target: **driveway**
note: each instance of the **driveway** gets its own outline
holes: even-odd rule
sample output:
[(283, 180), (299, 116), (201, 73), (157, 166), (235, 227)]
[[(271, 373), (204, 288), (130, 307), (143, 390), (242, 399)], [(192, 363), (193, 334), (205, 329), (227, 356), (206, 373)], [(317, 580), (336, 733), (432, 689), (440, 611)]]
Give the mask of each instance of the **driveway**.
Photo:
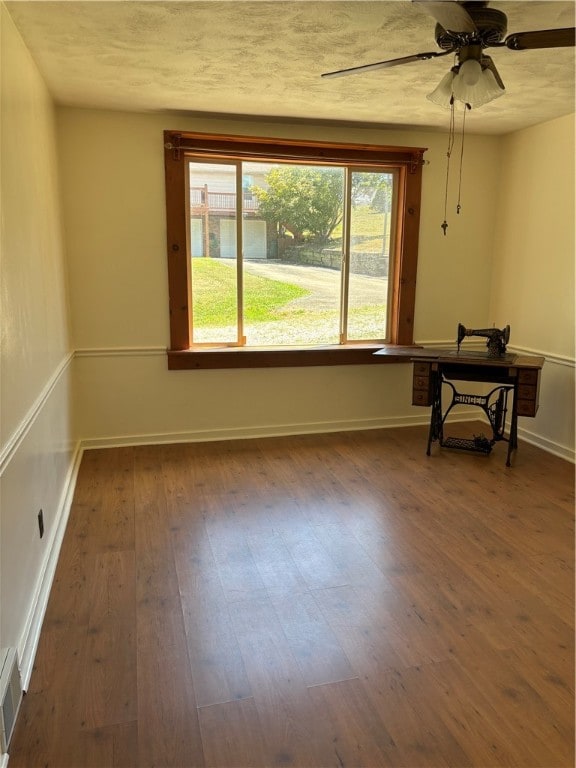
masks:
[[(295, 299), (289, 304), (293, 307), (312, 308), (317, 310), (332, 309), (339, 304), (340, 285), (341, 281), (340, 272), (324, 267), (297, 265), (265, 260), (244, 260), (244, 266), (246, 271), (256, 275), (294, 284), (310, 291), (309, 295)], [(388, 283), (387, 278), (353, 274), (350, 277), (350, 307), (384, 303), (387, 297)]]

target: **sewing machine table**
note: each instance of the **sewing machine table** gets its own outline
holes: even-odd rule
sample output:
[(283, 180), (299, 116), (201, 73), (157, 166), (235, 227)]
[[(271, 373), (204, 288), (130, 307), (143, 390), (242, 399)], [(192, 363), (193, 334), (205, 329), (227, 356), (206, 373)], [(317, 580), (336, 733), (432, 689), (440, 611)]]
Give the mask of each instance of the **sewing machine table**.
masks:
[[(517, 448), (517, 416), (535, 417), (538, 407), (540, 372), (544, 362), (544, 357), (519, 355), (510, 352), (496, 358), (489, 356), (487, 352), (423, 348), (415, 348), (402, 352), (409, 355), (413, 365), (413, 405), (431, 407), (431, 413), (427, 452), (429, 456), (431, 444), (437, 441), (440, 446), (489, 453), (496, 441), (508, 441), (506, 466), (510, 466), (511, 452)], [(491, 440), (483, 436), (470, 439), (444, 438), (444, 424), (449, 413), (455, 405), (468, 405), (480, 407), (488, 417), (492, 430)], [(457, 391), (452, 381), (466, 381), (497, 384), (487, 395), (468, 394)], [(513, 396), (509, 434), (505, 437), (505, 426), (509, 393)], [(452, 399), (445, 411), (442, 402), (442, 392), (443, 384), (450, 388)], [(382, 349), (374, 354), (393, 354), (392, 350)]]

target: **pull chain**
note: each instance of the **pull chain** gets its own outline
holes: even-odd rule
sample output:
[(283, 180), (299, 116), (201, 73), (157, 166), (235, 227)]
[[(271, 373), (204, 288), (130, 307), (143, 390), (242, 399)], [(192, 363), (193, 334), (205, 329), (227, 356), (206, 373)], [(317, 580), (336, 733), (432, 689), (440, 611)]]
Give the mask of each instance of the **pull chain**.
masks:
[(459, 175), (458, 198), (456, 210), (457, 214), (459, 214), (461, 209), (461, 198), (462, 176), (462, 172), (464, 149), (465, 128), (466, 116), (467, 110), (471, 110), (471, 104), (465, 103), (464, 107), (462, 127), (461, 140), (460, 166), (459, 171)]
[(448, 143), (447, 154), (446, 176), (444, 209), (444, 220), (441, 226), (445, 237), (448, 226), (447, 219), (447, 211), (448, 189), (450, 164), (450, 160), (454, 144), (455, 126), (455, 117), (454, 98), (452, 94), (450, 101), (450, 119)]

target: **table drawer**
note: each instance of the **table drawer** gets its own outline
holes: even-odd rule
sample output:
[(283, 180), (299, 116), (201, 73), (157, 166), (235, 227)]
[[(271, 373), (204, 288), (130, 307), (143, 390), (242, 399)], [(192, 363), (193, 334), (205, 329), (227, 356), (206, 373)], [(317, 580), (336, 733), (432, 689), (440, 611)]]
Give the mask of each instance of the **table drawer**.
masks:
[(412, 396), (412, 404), (418, 406), (427, 406), (431, 405), (431, 396), (429, 390), (418, 390), (414, 389)]
[(413, 378), (413, 390), (429, 390), (430, 386), (430, 378), (426, 376), (416, 376), (416, 374)]
[(532, 417), (536, 416), (536, 413), (538, 408), (538, 404), (536, 400), (523, 400), (519, 399), (517, 403), (517, 412), (518, 416), (525, 416)]
[(525, 384), (518, 384), (518, 398), (524, 400), (529, 400), (536, 401), (537, 397), (537, 387)]
[(412, 404), (419, 406), (427, 406), (431, 405), (432, 399), (432, 387), (431, 364), (426, 362), (414, 362), (413, 367), (413, 383)]
[(419, 376), (430, 376), (431, 364), (427, 362), (415, 362), (413, 368), (414, 377)]
[(517, 395), (517, 416), (535, 417), (537, 412), (539, 403), (539, 369), (524, 369), (520, 368), (518, 371), (517, 388), (516, 397)]
[(518, 374), (518, 384), (527, 384), (535, 386), (537, 385), (539, 372), (538, 369), (519, 369)]

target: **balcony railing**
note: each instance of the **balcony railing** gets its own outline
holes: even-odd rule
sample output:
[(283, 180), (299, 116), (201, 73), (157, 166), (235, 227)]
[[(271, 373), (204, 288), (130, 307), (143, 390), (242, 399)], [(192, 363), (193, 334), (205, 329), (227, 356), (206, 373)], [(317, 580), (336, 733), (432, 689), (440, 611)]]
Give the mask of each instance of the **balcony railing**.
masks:
[[(230, 192), (218, 192), (210, 191), (207, 186), (202, 187), (190, 187), (190, 202), (191, 212), (196, 215), (204, 213), (230, 213), (236, 211), (236, 193)], [(258, 200), (250, 193), (243, 193), (243, 210), (254, 212), (258, 210)]]

